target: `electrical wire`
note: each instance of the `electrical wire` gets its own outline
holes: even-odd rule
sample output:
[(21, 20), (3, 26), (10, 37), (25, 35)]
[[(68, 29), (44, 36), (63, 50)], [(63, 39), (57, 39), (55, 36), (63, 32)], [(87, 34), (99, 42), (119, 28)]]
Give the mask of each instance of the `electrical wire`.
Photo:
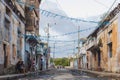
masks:
[[(112, 8), (117, 1), (118, 0), (114, 0), (114, 1), (110, 7), (107, 12), (107, 15), (106, 13), (103, 19), (104, 21), (106, 19), (110, 12)], [(103, 20), (100, 25), (99, 23), (99, 27), (103, 24)]]
[(109, 7), (102, 3), (96, 0), (94, 0), (95, 2), (107, 8), (109, 8)]
[(95, 23), (99, 23), (96, 21), (89, 21), (81, 19), (68, 17), (69, 16), (65, 16), (51, 12), (43, 9), (34, 8), (36, 7), (34, 5), (30, 5), (21, 1), (16, 1), (20, 4), (24, 4), (27, 5), (30, 9), (31, 10), (35, 9), (41, 11), (41, 14), (44, 14), (47, 18), (49, 15), (53, 15), (51, 16), (55, 18), (56, 17), (60, 17), (62, 19), (67, 19), (72, 21), (81, 22)]

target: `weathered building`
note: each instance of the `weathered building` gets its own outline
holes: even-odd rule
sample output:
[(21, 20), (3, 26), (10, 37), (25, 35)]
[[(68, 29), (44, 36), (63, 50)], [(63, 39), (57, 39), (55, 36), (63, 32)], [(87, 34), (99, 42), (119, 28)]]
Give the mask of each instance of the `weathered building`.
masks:
[(47, 43), (41, 42), (39, 43), (41, 44), (37, 44), (36, 57), (36, 61), (37, 69), (40, 70), (46, 70), (47, 66), (47, 51), (48, 53), (47, 48)]
[[(0, 0), (0, 56), (0, 68), (2, 71), (1, 70), (0, 74), (7, 73), (13, 73), (15, 68), (15, 66), (18, 61), (19, 60), (23, 60), (26, 66), (28, 67), (29, 62), (30, 59), (34, 59), (36, 57), (35, 54), (36, 50), (36, 46), (39, 42), (39, 38), (38, 40), (39, 34), (39, 7), (41, 0), (7, 0)], [(34, 6), (34, 8), (29, 7), (31, 6)]]
[(106, 21), (110, 22), (101, 28), (99, 30), (97, 34), (98, 38), (97, 36), (97, 40), (100, 41), (97, 43), (101, 44), (100, 48), (101, 56), (101, 68), (106, 71), (119, 72), (120, 72), (120, 67), (119, 69), (120, 65), (120, 59), (119, 61), (120, 55), (120, 49), (119, 51), (120, 45), (119, 45), (120, 43), (120, 39), (119, 41), (120, 37), (120, 34), (119, 36), (120, 32), (120, 23), (119, 25), (120, 21), (120, 3), (107, 17), (104, 21), (105, 23), (105, 21), (108, 22)]
[[(26, 41), (25, 46), (26, 46), (25, 49), (25, 56), (24, 60), (25, 58), (25, 63), (27, 65), (25, 65), (28, 72), (30, 70), (30, 66), (33, 67), (34, 70), (37, 61), (36, 58), (37, 60), (36, 56), (37, 44), (39, 44), (39, 18), (40, 20), (39, 15), (39, 7), (41, 0), (26, 0), (26, 4), (27, 4), (25, 7), (25, 22), (26, 20), (25, 29), (25, 43)], [(34, 64), (32, 63), (35, 62)]]
[(100, 52), (99, 48), (97, 44), (97, 37), (96, 33), (94, 33), (88, 36), (88, 38), (87, 43), (86, 41), (87, 47), (86, 45), (87, 53), (87, 68), (93, 70), (98, 70), (99, 69), (101, 65), (100, 66), (101, 55), (100, 57)]
[(14, 72), (14, 66), (15, 66), (17, 61), (20, 59), (22, 59), (24, 52), (24, 37), (25, 23), (24, 6), (25, 5), (20, 6), (16, 1), (8, 0), (1, 0), (0, 3), (0, 56), (1, 54), (0, 59), (0, 69), (3, 71), (0, 71), (1, 74), (6, 73), (10, 73)]
[(79, 66), (83, 69), (86, 69), (87, 67), (87, 66), (86, 53), (87, 53), (86, 50), (86, 46), (85, 42), (83, 42), (81, 48), (80, 46), (80, 51), (79, 55), (81, 59), (80, 65), (82, 66)]
[(100, 27), (97, 28), (93, 33), (88, 36), (87, 47), (87, 55), (88, 69), (99, 70), (114, 72), (120, 72), (120, 59), (119, 61), (120, 57), (120, 34), (119, 36), (120, 32), (120, 3), (115, 9), (111, 11), (109, 15), (103, 20), (102, 20), (100, 24), (101, 24)]

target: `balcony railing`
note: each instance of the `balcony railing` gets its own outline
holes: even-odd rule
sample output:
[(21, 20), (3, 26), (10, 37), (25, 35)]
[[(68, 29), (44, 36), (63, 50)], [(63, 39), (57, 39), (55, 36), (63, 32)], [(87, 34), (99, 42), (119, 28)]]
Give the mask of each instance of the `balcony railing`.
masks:
[(39, 7), (39, 5), (41, 1), (42, 0), (27, 0), (27, 3), (31, 5), (35, 5), (33, 6)]
[(95, 38), (94, 40), (88, 43), (86, 49), (87, 47), (87, 50), (91, 48), (96, 45), (97, 45), (97, 40)]
[(43, 48), (39, 46), (40, 47), (37, 47), (36, 53), (39, 54), (43, 55)]

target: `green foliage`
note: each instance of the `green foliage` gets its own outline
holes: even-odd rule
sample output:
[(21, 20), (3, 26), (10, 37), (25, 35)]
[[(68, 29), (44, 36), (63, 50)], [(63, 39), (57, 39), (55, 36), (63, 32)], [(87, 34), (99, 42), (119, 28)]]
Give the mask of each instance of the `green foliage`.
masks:
[(55, 61), (54, 62), (56, 66), (59, 65), (65, 66), (69, 66), (70, 64), (68, 63), (70, 63), (68, 58), (57, 58), (53, 60)]

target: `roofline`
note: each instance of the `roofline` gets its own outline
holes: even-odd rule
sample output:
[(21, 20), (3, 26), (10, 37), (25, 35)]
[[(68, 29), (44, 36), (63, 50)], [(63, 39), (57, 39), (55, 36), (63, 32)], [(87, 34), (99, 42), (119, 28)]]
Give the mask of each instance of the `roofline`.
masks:
[[(100, 27), (98, 27), (89, 35), (88, 35), (87, 39), (88, 38), (99, 31), (101, 27), (102, 28), (103, 28), (108, 24), (105, 24), (115, 17), (120, 11), (120, 3), (118, 3), (117, 7), (116, 7), (111, 11), (107, 17), (99, 22), (100, 25), (97, 25)], [(104, 22), (105, 22), (105, 23), (104, 24)], [(107, 22), (106, 22), (106, 21), (107, 21)]]

